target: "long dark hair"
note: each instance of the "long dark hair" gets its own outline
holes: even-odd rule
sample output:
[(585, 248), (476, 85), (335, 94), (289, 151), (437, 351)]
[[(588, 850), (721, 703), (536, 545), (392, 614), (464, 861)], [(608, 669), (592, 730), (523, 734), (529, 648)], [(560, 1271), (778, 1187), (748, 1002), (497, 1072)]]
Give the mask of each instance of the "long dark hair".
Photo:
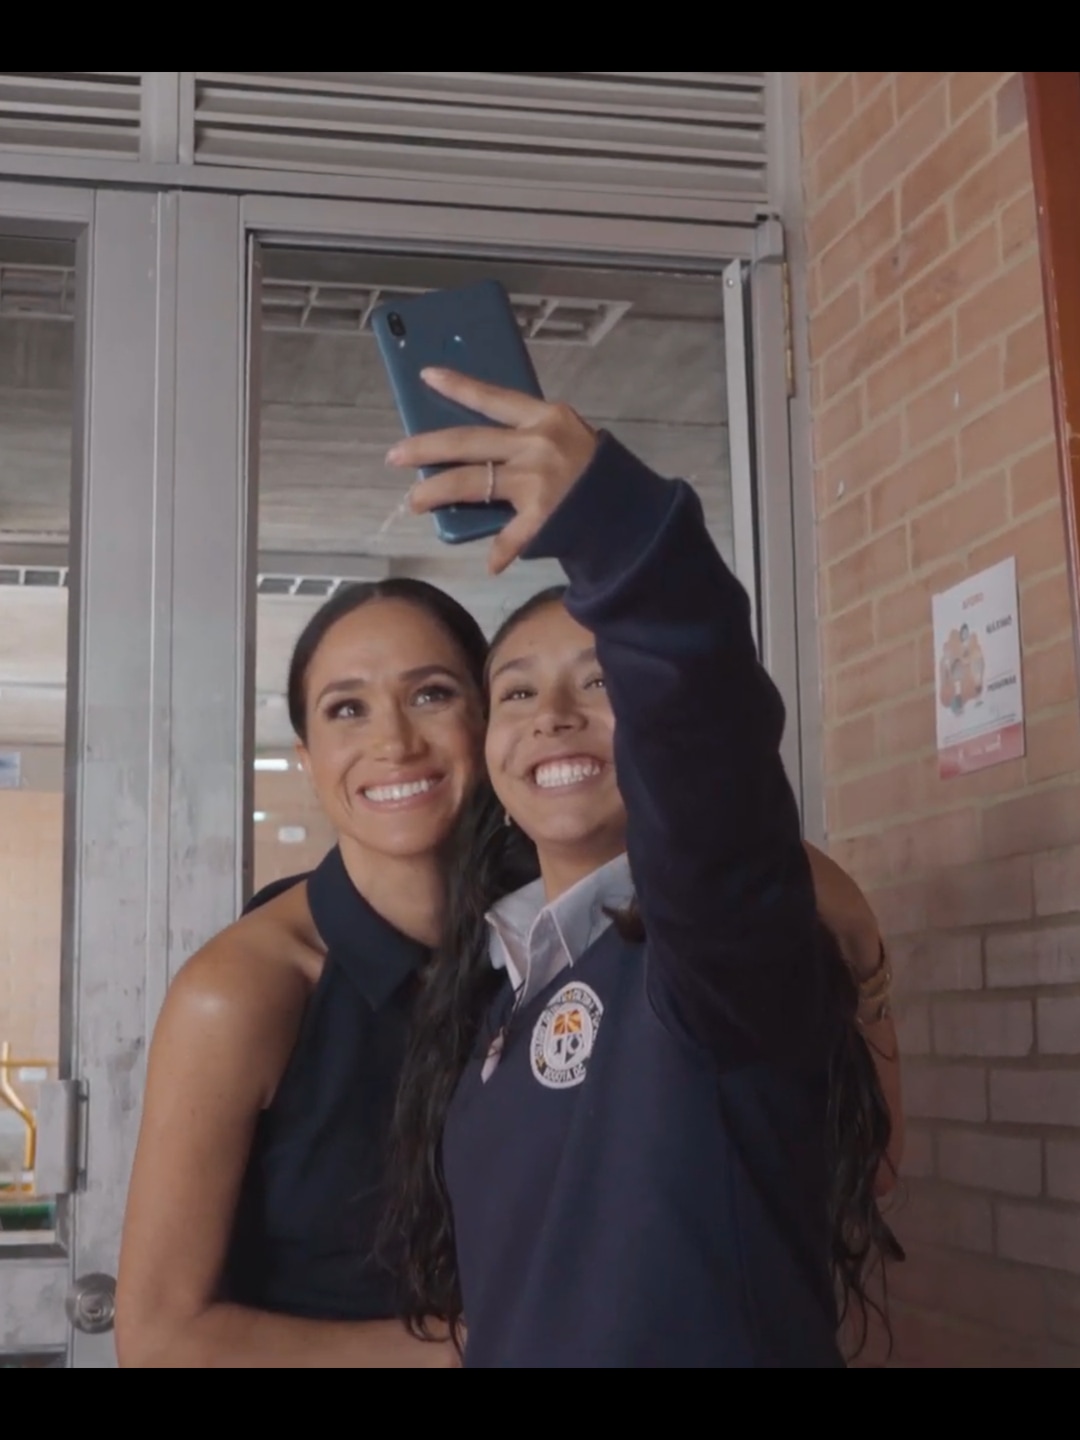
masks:
[(875, 1191), (879, 1178), (893, 1166), (888, 1153), (893, 1126), (870, 1046), (857, 1020), (859, 997), (857, 983), (831, 934), (826, 931), (821, 940), (834, 962), (832, 967), (843, 1020), (830, 1060), (827, 1125), (827, 1157), (830, 1181), (830, 1235), (832, 1272), (838, 1296), (839, 1322), (851, 1344), (852, 1359), (866, 1348), (873, 1315), (880, 1321), (891, 1354), (892, 1336), (888, 1315), (886, 1262), (903, 1261), (904, 1253), (882, 1214)]
[(290, 722), (297, 737), (304, 743), (307, 739), (307, 676), (316, 653), (329, 631), (342, 619), (374, 601), (397, 600), (410, 604), (426, 613), (442, 627), (462, 651), (470, 677), (483, 695), (488, 645), (481, 627), (470, 613), (447, 593), (423, 581), (405, 576), (374, 582), (359, 583), (341, 588), (310, 619), (295, 644), (290, 663), (287, 686), (287, 699)]
[[(487, 781), (474, 794), (460, 818), (451, 848), (448, 907), (442, 944), (421, 979), (391, 1135), (388, 1203), (383, 1222), (382, 1253), (401, 1278), (404, 1317), (414, 1335), (431, 1339), (430, 1321), (443, 1322), (459, 1333), (463, 1318), (451, 1208), (443, 1170), (441, 1136), (456, 1085), (478, 1046), (489, 1009), (505, 978), (489, 964), (487, 913), (497, 901), (540, 876), (536, 848), (517, 826), (509, 824)], [(828, 1147), (832, 1270), (837, 1288), (841, 1324), (855, 1322), (856, 1354), (866, 1345), (871, 1311), (888, 1321), (869, 1289), (872, 1267), (880, 1255), (896, 1256), (896, 1243), (882, 1218), (874, 1194), (875, 1178), (886, 1157), (891, 1131), (889, 1113), (865, 1039), (856, 1024), (858, 988), (835, 943), (823, 936), (845, 1022), (829, 1075)], [(505, 620), (490, 644), (489, 655), (527, 618), (565, 597), (565, 587), (553, 587), (533, 597)], [(624, 938), (641, 944), (646, 935), (637, 903), (611, 917)]]

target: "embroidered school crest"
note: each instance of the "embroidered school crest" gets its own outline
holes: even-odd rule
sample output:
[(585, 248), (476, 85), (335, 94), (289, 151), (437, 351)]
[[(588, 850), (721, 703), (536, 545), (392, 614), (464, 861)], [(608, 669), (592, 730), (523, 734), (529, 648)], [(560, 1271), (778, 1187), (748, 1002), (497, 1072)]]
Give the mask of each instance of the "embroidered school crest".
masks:
[(589, 1057), (593, 1050), (604, 1006), (591, 988), (580, 983), (564, 986), (543, 1011), (533, 1031), (530, 1056), (533, 1075), (544, 1087), (559, 1090), (575, 1087), (584, 1081)]

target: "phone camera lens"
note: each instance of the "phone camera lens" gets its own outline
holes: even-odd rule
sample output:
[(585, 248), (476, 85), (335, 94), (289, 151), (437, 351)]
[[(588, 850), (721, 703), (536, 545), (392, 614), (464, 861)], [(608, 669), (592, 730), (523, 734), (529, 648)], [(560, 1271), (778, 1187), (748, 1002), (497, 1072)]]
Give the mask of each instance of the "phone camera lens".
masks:
[(405, 323), (400, 314), (395, 313), (391, 313), (388, 318), (388, 326), (391, 333), (395, 338), (403, 339), (406, 334), (406, 328)]

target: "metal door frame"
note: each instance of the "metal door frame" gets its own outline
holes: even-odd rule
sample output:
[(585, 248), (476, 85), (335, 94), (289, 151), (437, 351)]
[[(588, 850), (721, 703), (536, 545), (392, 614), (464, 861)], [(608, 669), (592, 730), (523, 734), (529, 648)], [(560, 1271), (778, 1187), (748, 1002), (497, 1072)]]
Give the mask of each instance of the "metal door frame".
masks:
[(78, 260), (69, 609), (60, 1073), (106, 1103), (80, 1108), (68, 1187), (81, 1189), (77, 1209), (59, 1190), (57, 1244), (43, 1248), (30, 1243), (0, 1252), (0, 1339), (6, 1352), (72, 1351), (64, 1305), (73, 1273), (91, 1270), (120, 1191), (115, 1119), (129, 1102), (143, 1028), (146, 958), (157, 928), (158, 902), (148, 884), (155, 839), (150, 820), (152, 792), (168, 767), (150, 720), (158, 687), (153, 665), (155, 617), (163, 602), (151, 544), (159, 503), (155, 448), (157, 367), (152, 363), (158, 326), (156, 198), (152, 195), (126, 195), (0, 185), (0, 222), (6, 231), (74, 238)]
[[(233, 842), (241, 827), (238, 728), (244, 693), (235, 658), (242, 600), (239, 559), (229, 550), (229, 536), (242, 530), (244, 267), (237, 197), (0, 185), (0, 224), (6, 232), (73, 237), (78, 250), (78, 302), (71, 553), (60, 1075), (82, 1094), (69, 1182), (78, 1199), (60, 1198), (56, 1245), (6, 1247), (0, 1254), (0, 1353), (62, 1353), (79, 1368), (113, 1365), (112, 1335), (71, 1329), (64, 1308), (73, 1280), (116, 1272), (118, 1235), (142, 1100), (146, 1045), (171, 972), (234, 912), (239, 886)], [(215, 909), (205, 900), (223, 868), (234, 876)]]
[(250, 246), (289, 245), (379, 250), (395, 245), (412, 253), (499, 255), (525, 260), (707, 272), (723, 276), (728, 399), (737, 573), (752, 597), (760, 649), (789, 706), (783, 756), (801, 806), (815, 766), (804, 764), (802, 731), (807, 697), (800, 686), (800, 639), (806, 648), (809, 618), (799, 612), (795, 573), (796, 548), (790, 404), (791, 319), (784, 228), (777, 219), (765, 218), (755, 227), (694, 224), (683, 221), (637, 221), (381, 202), (363, 203), (248, 194), (240, 206), (245, 242)]
[(64, 1350), (75, 1367), (113, 1366), (112, 1336), (70, 1331), (63, 1306), (73, 1279), (93, 1273), (115, 1276), (119, 1230), (143, 1090), (147, 1043), (170, 977), (201, 944), (234, 919), (241, 899), (250, 816), (247, 691), (255, 620), (251, 570), (255, 464), (248, 417), (254, 384), (250, 353), (249, 258), (262, 243), (488, 255), (716, 273), (737, 262), (748, 278), (751, 348), (742, 355), (755, 407), (732, 463), (733, 483), (751, 484), (759, 529), (748, 582), (761, 599), (763, 651), (787, 697), (798, 750), (798, 661), (795, 628), (784, 323), (775, 257), (762, 252), (762, 228), (512, 213), (488, 209), (152, 189), (100, 190), (0, 183), (0, 227), (28, 225), (77, 239), (81, 284), (73, 529), (68, 808), (66, 812), (63, 1075), (87, 1089), (77, 1198), (55, 1253), (0, 1251), (0, 1351)]

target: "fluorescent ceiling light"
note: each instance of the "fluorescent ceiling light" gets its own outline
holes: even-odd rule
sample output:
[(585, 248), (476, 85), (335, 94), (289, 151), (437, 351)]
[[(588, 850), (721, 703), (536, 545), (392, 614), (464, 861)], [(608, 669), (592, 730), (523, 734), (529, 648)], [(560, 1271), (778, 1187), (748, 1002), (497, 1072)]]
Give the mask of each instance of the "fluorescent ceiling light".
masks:
[(266, 812), (258, 811), (254, 812), (253, 819), (256, 824), (265, 822), (267, 818)]
[(281, 773), (290, 770), (290, 762), (286, 758), (260, 757), (254, 761), (254, 767), (256, 771)]

